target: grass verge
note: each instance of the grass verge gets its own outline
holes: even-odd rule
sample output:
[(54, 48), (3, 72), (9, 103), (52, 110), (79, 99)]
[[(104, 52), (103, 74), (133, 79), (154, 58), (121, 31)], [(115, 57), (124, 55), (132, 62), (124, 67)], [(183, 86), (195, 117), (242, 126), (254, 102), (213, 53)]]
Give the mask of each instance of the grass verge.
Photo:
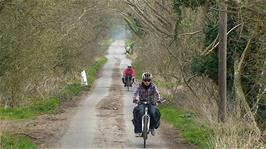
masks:
[(176, 128), (178, 129), (182, 137), (190, 143), (196, 145), (199, 149), (203, 149), (210, 148), (208, 143), (211, 138), (212, 132), (213, 131), (209, 128), (201, 126), (198, 124), (196, 122), (192, 113), (185, 112), (176, 108), (177, 107), (171, 106), (161, 106), (160, 109), (160, 111), (162, 115), (162, 119), (171, 124)]
[(103, 58), (98, 59), (95, 64), (94, 64), (86, 69), (86, 72), (88, 81), (89, 85), (88, 83), (88, 88), (91, 88), (93, 84), (93, 82), (94, 82), (96, 78), (97, 70), (99, 70), (99, 68), (100, 68), (107, 62), (107, 58), (103, 57)]
[(5, 135), (3, 136), (1, 136), (0, 141), (0, 145), (1, 149), (37, 149), (37, 148), (28, 137), (24, 136)]
[(0, 117), (1, 121), (3, 119), (23, 119), (30, 118), (36, 116), (36, 115), (53, 113), (55, 109), (59, 106), (60, 102), (60, 100), (56, 98), (51, 98), (47, 99), (33, 103), (33, 105), (28, 107), (6, 108), (8, 109), (1, 108), (0, 111)]

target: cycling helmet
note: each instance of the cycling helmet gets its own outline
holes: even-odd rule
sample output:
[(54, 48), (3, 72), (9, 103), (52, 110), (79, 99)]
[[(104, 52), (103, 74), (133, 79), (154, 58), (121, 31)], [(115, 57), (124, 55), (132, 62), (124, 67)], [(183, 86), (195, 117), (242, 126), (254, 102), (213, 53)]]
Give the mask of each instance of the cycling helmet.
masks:
[(128, 68), (132, 68), (132, 65), (130, 64), (128, 64)]
[(152, 74), (148, 72), (144, 72), (142, 75), (142, 80), (151, 80), (152, 78)]

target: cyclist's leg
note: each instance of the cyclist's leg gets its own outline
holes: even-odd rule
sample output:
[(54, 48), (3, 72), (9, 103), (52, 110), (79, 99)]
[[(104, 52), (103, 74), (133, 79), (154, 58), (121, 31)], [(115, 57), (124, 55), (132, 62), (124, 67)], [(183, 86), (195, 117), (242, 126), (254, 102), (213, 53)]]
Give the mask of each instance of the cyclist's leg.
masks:
[(136, 120), (137, 124), (136, 125), (136, 132), (138, 133), (142, 132), (142, 117), (145, 113), (145, 106), (143, 104), (139, 104), (141, 105), (138, 105), (138, 114)]
[(122, 81), (125, 87), (126, 82), (124, 81), (126, 81), (124, 75), (122, 78)]
[(157, 129), (160, 125), (160, 120), (161, 114), (158, 108), (156, 106), (156, 124), (155, 128)]
[(138, 106), (136, 106), (135, 108), (134, 106), (133, 113), (133, 120), (132, 120), (134, 127), (134, 132), (136, 133), (140, 133), (138, 129), (137, 130), (138, 126), (136, 125), (138, 125), (137, 121), (138, 123), (138, 117), (139, 113)]
[(152, 129), (156, 128), (157, 124), (159, 120), (159, 119), (156, 113), (156, 106), (151, 104), (149, 106), (150, 122), (150, 129)]
[(122, 81), (125, 85), (125, 77), (122, 77)]

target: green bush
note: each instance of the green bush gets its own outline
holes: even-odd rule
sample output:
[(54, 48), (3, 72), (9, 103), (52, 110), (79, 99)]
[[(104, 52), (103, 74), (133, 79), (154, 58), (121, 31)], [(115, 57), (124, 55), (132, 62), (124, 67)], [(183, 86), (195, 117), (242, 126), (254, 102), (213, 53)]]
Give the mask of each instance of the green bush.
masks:
[(218, 57), (217, 53), (213, 52), (206, 56), (196, 56), (192, 59), (191, 66), (192, 73), (201, 76), (207, 76), (213, 80), (217, 83), (218, 83)]
[(174, 0), (174, 8), (176, 12), (176, 15), (181, 18), (180, 15), (181, 17), (181, 6), (188, 7), (193, 9), (197, 7), (199, 7), (203, 5), (207, 2), (210, 2), (207, 0)]

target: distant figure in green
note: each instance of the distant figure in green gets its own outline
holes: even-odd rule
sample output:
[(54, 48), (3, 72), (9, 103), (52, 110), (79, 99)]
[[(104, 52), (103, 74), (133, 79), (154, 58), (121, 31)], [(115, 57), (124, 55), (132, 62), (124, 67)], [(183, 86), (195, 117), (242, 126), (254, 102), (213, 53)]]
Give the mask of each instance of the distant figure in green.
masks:
[(128, 43), (127, 45), (126, 43), (125, 49), (126, 53), (124, 54), (127, 54), (132, 55), (133, 53), (133, 43)]

